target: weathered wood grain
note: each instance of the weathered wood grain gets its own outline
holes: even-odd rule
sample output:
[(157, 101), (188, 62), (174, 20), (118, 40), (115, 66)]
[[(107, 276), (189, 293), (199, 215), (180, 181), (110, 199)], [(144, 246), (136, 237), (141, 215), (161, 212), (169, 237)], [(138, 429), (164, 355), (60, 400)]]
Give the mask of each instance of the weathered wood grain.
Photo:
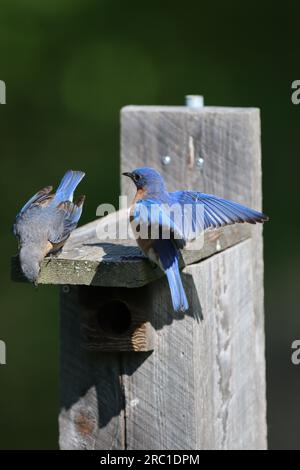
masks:
[[(126, 445), (128, 449), (160, 450), (167, 449), (249, 449), (260, 448), (263, 442), (260, 434), (265, 431), (258, 428), (256, 420), (257, 402), (262, 391), (256, 387), (257, 370), (253, 362), (255, 358), (255, 316), (252, 291), (253, 287), (251, 260), (251, 239), (197, 264), (186, 267), (183, 271), (183, 280), (191, 305), (190, 315), (171, 317), (171, 301), (165, 281), (152, 283), (152, 321), (157, 332), (155, 351), (136, 369), (136, 356), (122, 355), (122, 362), (126, 410)], [(195, 316), (203, 317), (202, 322), (196, 322)]]
[[(254, 108), (229, 108), (207, 107), (200, 108), (152, 106), (126, 106), (121, 113), (121, 171), (125, 172), (141, 166), (151, 166), (157, 169), (163, 176), (170, 191), (182, 189), (191, 189), (213, 194), (230, 199), (250, 206), (255, 203), (259, 205), (252, 207), (259, 209), (260, 202), (253, 199), (254, 186), (258, 183), (255, 179), (255, 167), (260, 167), (260, 137), (259, 110)], [(122, 177), (121, 181), (122, 193), (132, 199), (134, 192), (134, 186), (128, 178)], [(194, 167), (189, 166), (189, 143), (192, 136), (195, 156)], [(170, 165), (164, 166), (161, 160), (163, 155), (168, 155), (172, 158)], [(201, 171), (197, 166), (197, 157), (201, 157), (205, 160)]]
[(118, 353), (103, 355), (99, 353), (87, 352), (83, 346), (82, 319), (84, 308), (80, 304), (77, 286), (61, 290), (61, 355), (60, 386), (61, 406), (59, 418), (60, 435), (59, 440), (60, 448), (65, 450), (96, 449), (125, 449), (124, 409), (124, 399), (121, 387), (120, 368), (120, 357)]
[[(264, 272), (263, 259), (263, 226), (258, 226), (254, 228), (251, 228), (252, 248), (251, 256), (253, 269), (253, 294), (255, 318), (255, 338), (256, 366), (257, 370), (256, 379), (256, 387), (261, 392), (257, 398), (256, 426), (261, 429), (265, 428), (265, 433), (261, 435), (260, 446), (265, 448), (267, 445), (266, 413), (266, 381), (265, 358), (264, 307), (264, 281), (263, 276)], [(262, 175), (261, 152), (260, 138), (257, 138), (257, 133), (260, 137), (260, 117), (258, 113), (249, 123), (252, 133), (252, 153), (257, 157), (253, 159), (251, 194), (251, 198), (252, 204), (260, 210), (262, 210)]]
[[(133, 238), (102, 241), (97, 236), (102, 227), (115, 223), (115, 214), (93, 222), (74, 231), (59, 256), (44, 260), (38, 282), (40, 284), (63, 284), (78, 285), (140, 287), (162, 276), (162, 272), (159, 268), (154, 266), (144, 257)], [(240, 224), (215, 230), (207, 231), (205, 235), (203, 248), (198, 249), (198, 241), (191, 242), (186, 250), (182, 250), (181, 266), (197, 262), (247, 238), (252, 234), (248, 224)], [(12, 278), (16, 281), (26, 281), (20, 269), (18, 256), (12, 259)], [(120, 223), (129, 218), (126, 210), (121, 210), (119, 218)]]

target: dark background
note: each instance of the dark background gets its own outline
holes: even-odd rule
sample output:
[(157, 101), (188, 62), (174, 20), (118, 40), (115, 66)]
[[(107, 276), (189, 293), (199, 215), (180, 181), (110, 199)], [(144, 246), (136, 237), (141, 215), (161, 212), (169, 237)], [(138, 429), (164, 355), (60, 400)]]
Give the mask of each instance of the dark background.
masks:
[(0, 10), (0, 78), (7, 84), (7, 104), (0, 107), (0, 142), (1, 168), (0, 177), (2, 254), (1, 259), (0, 338), (7, 342), (7, 365), (0, 367), (0, 448), (57, 448), (58, 379), (58, 291), (54, 286), (35, 289), (28, 285), (14, 284), (9, 280), (10, 256), (16, 252), (16, 244), (11, 233), (13, 219), (20, 206), (38, 189), (49, 184), (56, 184), (67, 168), (84, 169), (89, 176), (80, 184), (80, 192), (88, 194), (82, 224), (94, 218), (97, 205), (103, 201), (116, 203), (119, 189), (119, 110), (125, 104), (182, 104), (187, 93), (201, 93), (209, 105), (261, 107), (262, 122), (264, 208), (272, 220), (265, 227), (265, 282), (269, 447), (274, 448), (300, 448), (299, 426), (300, 414), (300, 368), (292, 365), (290, 359), (292, 341), (300, 337), (299, 301), (299, 191), (300, 107), (291, 103), (291, 81), (300, 79), (299, 60), (299, 24), (300, 2), (279, 3), (230, 1), (222, 2), (152, 0), (152, 2), (113, 0), (2, 0)]

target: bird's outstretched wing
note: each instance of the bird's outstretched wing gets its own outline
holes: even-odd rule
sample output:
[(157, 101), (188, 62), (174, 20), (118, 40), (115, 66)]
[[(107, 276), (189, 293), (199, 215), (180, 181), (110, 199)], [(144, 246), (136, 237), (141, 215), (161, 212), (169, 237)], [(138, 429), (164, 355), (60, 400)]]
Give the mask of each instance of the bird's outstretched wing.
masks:
[(185, 244), (184, 237), (180, 225), (176, 223), (176, 218), (169, 205), (161, 203), (154, 199), (144, 199), (140, 200), (132, 206), (130, 214), (130, 219), (132, 223), (136, 237), (154, 239), (173, 239), (178, 248), (182, 248)]
[[(223, 199), (216, 196), (199, 192), (189, 191), (177, 191), (169, 194), (173, 202), (179, 202), (183, 205), (203, 205), (203, 221), (196, 221), (194, 216), (195, 212), (193, 214), (191, 228), (191, 232), (196, 232), (197, 237), (197, 231), (205, 230), (211, 228), (216, 228), (237, 223), (243, 223), (245, 222), (253, 224), (260, 222), (260, 223), (268, 220), (268, 218), (265, 214), (229, 200)], [(189, 231), (187, 226), (185, 231), (185, 235), (189, 240)]]
[(51, 225), (48, 240), (54, 245), (58, 244), (64, 241), (69, 237), (71, 233), (76, 227), (81, 215), (85, 196), (80, 196), (74, 203), (70, 201), (66, 201), (59, 204), (56, 209), (55, 214), (53, 221)]

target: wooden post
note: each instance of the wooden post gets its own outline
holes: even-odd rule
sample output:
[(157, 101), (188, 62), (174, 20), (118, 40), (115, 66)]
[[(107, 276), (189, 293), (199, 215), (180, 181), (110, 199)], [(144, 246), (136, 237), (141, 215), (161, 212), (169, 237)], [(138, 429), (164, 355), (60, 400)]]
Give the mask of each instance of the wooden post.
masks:
[[(131, 448), (169, 448), (243, 448), (266, 448), (265, 360), (264, 352), (263, 280), (262, 227), (254, 226), (248, 239), (198, 264), (188, 266), (183, 270), (190, 295), (194, 300), (193, 309), (202, 308), (203, 323), (196, 324), (187, 316), (183, 322), (173, 322), (163, 337), (164, 341), (147, 362), (140, 367), (134, 378), (128, 377), (128, 403), (145, 385), (145, 376), (152, 384), (152, 392), (138, 409), (129, 409), (131, 419), (127, 420), (128, 427), (133, 421), (132, 433), (127, 433)], [(156, 167), (163, 175), (170, 190), (192, 189), (215, 194), (260, 209), (262, 203), (261, 180), (260, 116), (259, 109), (163, 107), (141, 107), (129, 106), (122, 110), (122, 149), (121, 168), (123, 172), (144, 165)], [(152, 420), (154, 441), (138, 432), (132, 434), (142, 416), (146, 419), (141, 427), (146, 428), (147, 417), (153, 412), (153, 407), (158, 420)], [(132, 195), (130, 183), (126, 178), (123, 182), (123, 192)], [(169, 165), (164, 165), (162, 158), (165, 154), (171, 158)], [(159, 375), (157, 369), (163, 362), (167, 370)], [(159, 397), (160, 406), (153, 406), (153, 397)], [(165, 351), (171, 353), (167, 360), (161, 357)], [(165, 421), (159, 419), (161, 411), (168, 417)], [(160, 386), (164, 378), (166, 389), (162, 393)], [(203, 165), (197, 166), (198, 158), (203, 159)]]
[[(93, 222), (75, 231), (58, 258), (44, 261), (39, 282), (61, 284), (61, 377), (60, 448), (65, 449), (141, 449), (145, 450), (194, 449), (262, 449), (266, 447), (266, 427), (263, 286), (262, 233), (260, 226), (238, 225), (205, 233), (204, 248), (200, 251), (182, 251), (182, 276), (190, 305), (187, 315), (173, 315), (168, 285), (159, 268), (154, 268), (142, 255), (132, 240), (102, 242), (97, 239), (97, 228), (111, 219)], [(211, 193), (243, 203), (257, 209), (261, 208), (260, 112), (256, 109), (164, 107), (130, 107), (121, 110), (122, 144), (121, 171), (129, 171), (139, 166), (153, 166), (163, 173), (169, 189), (193, 189)], [(122, 193), (132, 195), (133, 189), (125, 177), (122, 181)], [(18, 259), (13, 259), (13, 278), (20, 279)], [(120, 217), (127, 217), (126, 211)]]

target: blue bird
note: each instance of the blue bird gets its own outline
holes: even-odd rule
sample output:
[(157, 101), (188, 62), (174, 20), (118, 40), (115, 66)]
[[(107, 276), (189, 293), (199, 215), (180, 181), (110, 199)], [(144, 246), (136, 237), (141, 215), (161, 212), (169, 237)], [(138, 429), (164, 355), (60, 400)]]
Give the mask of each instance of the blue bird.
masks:
[[(205, 230), (212, 228), (216, 228), (231, 224), (247, 222), (253, 224), (266, 221), (268, 217), (262, 213), (239, 204), (213, 195), (192, 191), (184, 191), (168, 192), (162, 177), (157, 171), (151, 168), (146, 167), (122, 174), (131, 178), (135, 185), (137, 190), (130, 213), (130, 221), (137, 234), (136, 238), (139, 246), (146, 256), (158, 265), (166, 274), (170, 289), (173, 307), (175, 312), (188, 310), (189, 306), (182, 282), (179, 269), (179, 249), (184, 247), (186, 243), (196, 237)], [(175, 205), (181, 209), (181, 220), (176, 219), (167, 208), (171, 208)], [(186, 216), (185, 207), (192, 207), (191, 216)], [(201, 218), (197, 217), (197, 207), (201, 207)], [(152, 237), (153, 228), (157, 228), (156, 237)], [(167, 238), (163, 232), (170, 233)]]
[(15, 223), (13, 227), (13, 231), (19, 242), (19, 257), (22, 271), (28, 280), (36, 285), (40, 270), (41, 263), (46, 255), (58, 253), (72, 232), (76, 227), (81, 215), (85, 196), (81, 196), (73, 203), (73, 193), (77, 186), (85, 175), (83, 172), (69, 170), (65, 174), (58, 187), (55, 194), (51, 194), (52, 186), (47, 186), (39, 191), (25, 204), (16, 217)]

